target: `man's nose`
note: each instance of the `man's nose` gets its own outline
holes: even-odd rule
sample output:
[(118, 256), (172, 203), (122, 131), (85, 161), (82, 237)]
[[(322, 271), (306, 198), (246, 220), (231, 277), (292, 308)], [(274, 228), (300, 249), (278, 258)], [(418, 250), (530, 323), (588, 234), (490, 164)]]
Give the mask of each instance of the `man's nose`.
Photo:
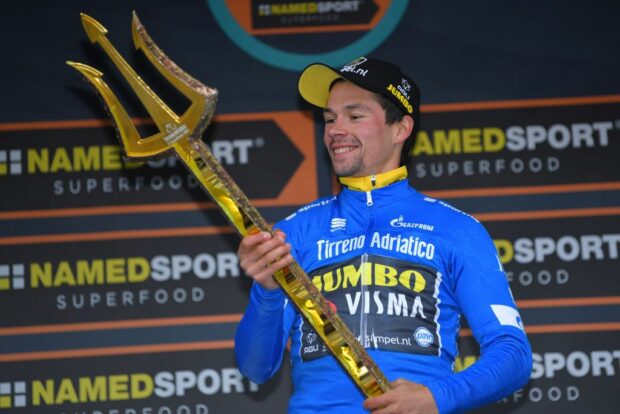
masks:
[(346, 135), (346, 129), (342, 121), (340, 121), (336, 119), (326, 126), (328, 136), (332, 137), (336, 137)]

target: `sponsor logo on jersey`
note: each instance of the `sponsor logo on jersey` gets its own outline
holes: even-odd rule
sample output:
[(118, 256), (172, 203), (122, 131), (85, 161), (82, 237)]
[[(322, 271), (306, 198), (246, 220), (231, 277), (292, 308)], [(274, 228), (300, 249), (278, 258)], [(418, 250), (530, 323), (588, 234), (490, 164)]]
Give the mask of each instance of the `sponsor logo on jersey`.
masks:
[(490, 306), (492, 310), (500, 324), (506, 326), (512, 326), (524, 331), (524, 327), (519, 312), (514, 308), (509, 306), (503, 305), (494, 304)]
[[(369, 247), (375, 249), (383, 250), (387, 252), (397, 252), (408, 256), (432, 260), (435, 255), (435, 245), (431, 242), (424, 240), (417, 236), (408, 236), (399, 234), (385, 233), (376, 231), (370, 236)], [(338, 240), (330, 239), (322, 239), (316, 241), (317, 251), (317, 261), (326, 260), (364, 249), (368, 238), (363, 234), (358, 236), (346, 238)], [(398, 218), (392, 221), (397, 224), (393, 227), (398, 227)], [(431, 226), (420, 224), (428, 229), (433, 228)], [(406, 226), (414, 223), (400, 223)]]
[(404, 222), (404, 216), (400, 215), (399, 217), (394, 219), (390, 221), (390, 226), (397, 228), (420, 229), (431, 231), (434, 231), (434, 226), (426, 224), (414, 222)]
[(434, 338), (432, 334), (428, 329), (424, 327), (420, 327), (415, 330), (414, 334), (414, 338), (417, 344), (425, 348), (433, 344)]
[(346, 219), (342, 218), (334, 218), (331, 220), (331, 224), (330, 231), (332, 232), (340, 230), (345, 230), (346, 226)]
[[(438, 295), (441, 278), (440, 274), (434, 269), (398, 259), (364, 254), (348, 261), (313, 271), (310, 276), (314, 284), (338, 310), (340, 316), (365, 347), (426, 355), (439, 355), (441, 343), (438, 333)], [(301, 328), (301, 343), (300, 354), (303, 360), (310, 360), (329, 354), (321, 340), (314, 341), (315, 336), (309, 335), (316, 331), (308, 324), (303, 322)]]

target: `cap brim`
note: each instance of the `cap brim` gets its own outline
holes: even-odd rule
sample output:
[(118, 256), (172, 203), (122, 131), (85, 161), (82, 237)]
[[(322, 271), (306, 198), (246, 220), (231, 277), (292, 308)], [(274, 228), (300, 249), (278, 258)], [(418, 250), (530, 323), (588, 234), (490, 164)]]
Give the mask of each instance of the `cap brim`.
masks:
[(325, 65), (316, 63), (309, 66), (303, 71), (299, 78), (298, 84), (298, 88), (301, 95), (306, 101), (321, 108), (325, 108), (326, 107), (329, 94), (329, 89), (333, 81), (339, 78), (342, 78), (335, 70)]

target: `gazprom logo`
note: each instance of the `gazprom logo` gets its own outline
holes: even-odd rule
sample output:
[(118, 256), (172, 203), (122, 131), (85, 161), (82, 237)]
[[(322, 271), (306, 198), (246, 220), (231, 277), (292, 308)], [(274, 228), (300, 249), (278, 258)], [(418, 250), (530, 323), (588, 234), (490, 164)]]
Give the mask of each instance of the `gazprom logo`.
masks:
[(390, 225), (393, 227), (403, 227), (403, 222), (404, 218), (403, 215), (400, 215), (399, 217), (390, 221)]
[(389, 224), (393, 227), (400, 228), (423, 229), (423, 230), (432, 231), (434, 230), (434, 226), (429, 224), (410, 222), (404, 222), (404, 216), (400, 215), (399, 217), (391, 220)]

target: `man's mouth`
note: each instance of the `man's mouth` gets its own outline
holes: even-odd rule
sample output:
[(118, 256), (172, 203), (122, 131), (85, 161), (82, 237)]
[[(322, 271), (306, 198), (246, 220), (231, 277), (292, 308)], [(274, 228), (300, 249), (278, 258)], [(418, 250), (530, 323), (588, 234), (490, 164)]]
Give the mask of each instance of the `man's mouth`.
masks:
[(352, 146), (345, 146), (347, 147), (342, 147), (334, 148), (333, 151), (334, 154), (337, 155), (352, 151), (356, 149), (356, 147)]

